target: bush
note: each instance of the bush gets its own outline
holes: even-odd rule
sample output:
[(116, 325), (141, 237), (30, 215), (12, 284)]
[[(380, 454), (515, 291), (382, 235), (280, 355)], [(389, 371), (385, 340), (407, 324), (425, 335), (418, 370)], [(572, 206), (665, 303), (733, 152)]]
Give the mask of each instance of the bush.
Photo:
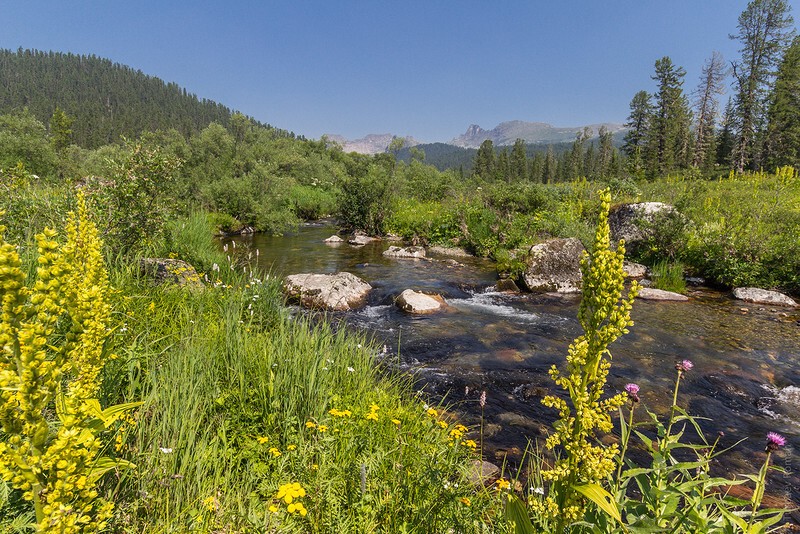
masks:
[(366, 175), (362, 177), (351, 177), (342, 181), (341, 190), (338, 201), (338, 212), (341, 222), (350, 229), (363, 231), (371, 235), (382, 235), (385, 229), (384, 225), (391, 214), (394, 192), (388, 171), (379, 165), (372, 165)]

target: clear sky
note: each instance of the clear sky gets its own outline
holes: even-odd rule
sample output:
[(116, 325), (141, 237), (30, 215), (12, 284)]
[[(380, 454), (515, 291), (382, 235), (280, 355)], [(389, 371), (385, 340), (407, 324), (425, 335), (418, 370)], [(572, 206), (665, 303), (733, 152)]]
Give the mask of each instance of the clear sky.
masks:
[[(696, 88), (704, 61), (717, 49), (728, 61), (738, 58), (738, 43), (729, 39), (747, 0), (635, 0), (465, 1), (299, 0), (280, 2), (258, 1), (116, 0), (74, 1), (0, 0), (0, 48), (32, 48), (101, 56), (180, 85), (202, 98), (213, 99), (262, 121), (315, 139), (328, 132), (355, 138), (374, 132), (411, 135), (422, 141), (449, 141), (474, 123), (488, 129), (505, 120), (540, 121), (563, 127), (603, 122), (625, 122), (634, 92), (654, 89), (651, 77), (655, 60), (667, 54), (686, 71), (685, 90)], [(789, 0), (794, 18), (800, 20), (800, 0)]]

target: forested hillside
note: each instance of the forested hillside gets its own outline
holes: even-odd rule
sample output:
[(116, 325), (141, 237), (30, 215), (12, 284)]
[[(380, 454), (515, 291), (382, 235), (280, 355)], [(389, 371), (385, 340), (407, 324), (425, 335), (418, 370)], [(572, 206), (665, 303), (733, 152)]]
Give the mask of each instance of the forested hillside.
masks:
[[(232, 109), (213, 101), (199, 98), (174, 83), (167, 83), (156, 77), (97, 56), (20, 49), (15, 52), (10, 50), (0, 50), (0, 114), (27, 108), (41, 123), (48, 124), (57, 107), (73, 119), (71, 126), (73, 142), (85, 148), (93, 148), (119, 140), (120, 136), (135, 137), (146, 131), (173, 128), (185, 135), (196, 133), (212, 122), (227, 125), (232, 114)], [(279, 132), (285, 135), (293, 135), (288, 132)]]

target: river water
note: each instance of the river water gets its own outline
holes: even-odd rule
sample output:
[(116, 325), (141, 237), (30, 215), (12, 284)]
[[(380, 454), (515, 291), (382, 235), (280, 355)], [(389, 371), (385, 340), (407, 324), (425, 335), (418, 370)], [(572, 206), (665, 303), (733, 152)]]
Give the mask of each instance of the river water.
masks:
[[(541, 406), (541, 396), (556, 391), (546, 372), (554, 363), (562, 366), (569, 343), (582, 332), (576, 318), (580, 296), (513, 294), (495, 292), (496, 275), (493, 263), (479, 258), (451, 258), (432, 256), (430, 260), (391, 259), (381, 256), (390, 243), (376, 242), (360, 247), (323, 243), (337, 228), (321, 224), (308, 224), (289, 236), (273, 237), (260, 234), (235, 238), (238, 251), (258, 249), (258, 267), (277, 276), (300, 273), (352, 272), (374, 286), (364, 309), (333, 315), (351, 328), (366, 330), (387, 346), (386, 362), (416, 375), (418, 387), (451, 406), (465, 424), (479, 425), (481, 416), (478, 400), (482, 390), (488, 395), (484, 415), (485, 457), (496, 463), (517, 463), (529, 440), (543, 439), (556, 413)], [(726, 294), (699, 287), (689, 290), (690, 302), (656, 302), (637, 300), (631, 313), (635, 324), (629, 333), (612, 345), (613, 363), (609, 378), (609, 392), (620, 391), (628, 381), (640, 384), (642, 403), (657, 414), (669, 413), (678, 360), (690, 359), (695, 365), (682, 382), (678, 403), (699, 418), (709, 441), (722, 432), (721, 445), (728, 446), (746, 440), (720, 459), (716, 468), (724, 474), (754, 473), (762, 461), (766, 432), (775, 431), (789, 438), (787, 446), (775, 461), (793, 474), (772, 474), (768, 488), (772, 498), (800, 503), (800, 463), (792, 454), (800, 449), (800, 313), (789, 309), (765, 307), (733, 300)], [(411, 316), (393, 307), (393, 299), (406, 288), (441, 294), (450, 306), (446, 312), (426, 316)]]

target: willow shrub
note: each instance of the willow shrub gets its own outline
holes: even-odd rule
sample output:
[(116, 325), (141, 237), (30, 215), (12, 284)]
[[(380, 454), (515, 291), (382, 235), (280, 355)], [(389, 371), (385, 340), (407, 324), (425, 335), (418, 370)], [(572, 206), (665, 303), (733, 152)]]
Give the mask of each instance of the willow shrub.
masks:
[(111, 290), (103, 263), (98, 230), (88, 219), (84, 199), (79, 197), (77, 213), (70, 213), (66, 227), (67, 241), (62, 246), (55, 240), (56, 232), (48, 229), (37, 235), (38, 265), (32, 287), (27, 285), (16, 247), (0, 239), (0, 300), (3, 304), (0, 329), (0, 476), (34, 507), (36, 531), (70, 533), (102, 531), (112, 514), (113, 504), (99, 496), (98, 485), (104, 473), (127, 463), (103, 456), (108, 428), (136, 404), (114, 406), (103, 410), (98, 401), (101, 373), (106, 360), (111, 357), (105, 350), (111, 315), (109, 296)]

